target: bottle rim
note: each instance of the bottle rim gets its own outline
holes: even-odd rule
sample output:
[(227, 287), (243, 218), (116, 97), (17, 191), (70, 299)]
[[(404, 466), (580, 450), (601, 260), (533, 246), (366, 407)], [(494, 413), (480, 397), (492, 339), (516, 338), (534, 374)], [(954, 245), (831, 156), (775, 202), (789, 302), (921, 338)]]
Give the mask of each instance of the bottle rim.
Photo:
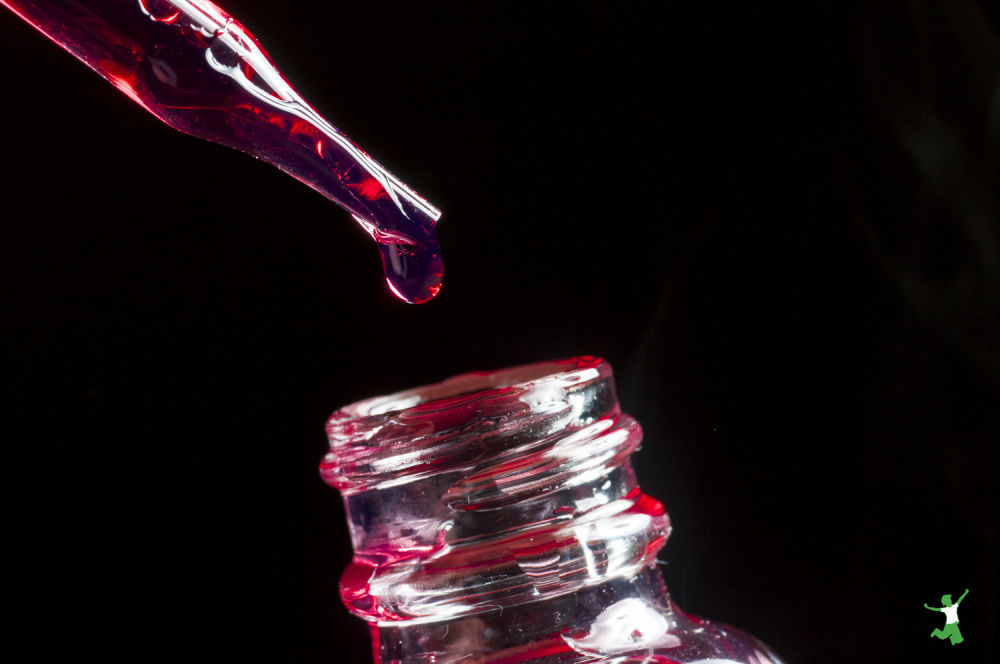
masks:
[(407, 410), (422, 405), (472, 394), (508, 392), (520, 388), (528, 390), (547, 380), (560, 381), (598, 378), (606, 378), (611, 375), (611, 366), (599, 356), (579, 356), (571, 358), (526, 364), (493, 371), (472, 371), (450, 377), (442, 381), (352, 403), (337, 410), (331, 417), (329, 423), (346, 419), (359, 419)]
[(541, 438), (547, 431), (584, 426), (606, 413), (581, 412), (593, 399), (583, 395), (601, 391), (606, 410), (617, 409), (611, 366), (599, 357), (581, 356), (490, 371), (478, 371), (461, 374), (440, 382), (353, 403), (334, 412), (326, 426), (331, 450), (321, 465), (323, 480), (341, 490), (364, 489), (390, 482), (401, 482), (418, 475), (441, 471), (456, 464), (466, 464), (525, 438)]

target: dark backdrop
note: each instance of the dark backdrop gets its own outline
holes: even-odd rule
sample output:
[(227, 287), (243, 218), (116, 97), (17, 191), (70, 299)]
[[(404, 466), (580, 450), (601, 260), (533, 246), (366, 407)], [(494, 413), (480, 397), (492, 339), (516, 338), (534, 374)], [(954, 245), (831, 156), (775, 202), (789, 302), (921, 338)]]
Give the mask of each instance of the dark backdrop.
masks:
[[(711, 2), (657, 10), (594, 1), (556, 4), (229, 2), (223, 4), (255, 33), (303, 95), (372, 155), (443, 210), (444, 287), (438, 299), (421, 306), (402, 305), (384, 288), (376, 248), (342, 210), (264, 163), (168, 129), (6, 10), (1, 12), (3, 215), (0, 233), (6, 604), (17, 608), (15, 631), (34, 648), (25, 660), (367, 662), (367, 631), (339, 603), (335, 584), (351, 553), (339, 497), (317, 477), (327, 415), (345, 403), (467, 371), (580, 354), (601, 354), (616, 368), (622, 405), (644, 425), (647, 440), (635, 461), (645, 490), (665, 501), (676, 529), (662, 556), (669, 588), (685, 610), (742, 626), (794, 662), (989, 661), (994, 658), (997, 452), (1000, 396), (1000, 225), (997, 220), (1000, 47), (993, 6), (980, 3), (818, 3), (795, 9)], [(927, 638), (944, 618), (921, 607), (966, 590), (960, 647)]]

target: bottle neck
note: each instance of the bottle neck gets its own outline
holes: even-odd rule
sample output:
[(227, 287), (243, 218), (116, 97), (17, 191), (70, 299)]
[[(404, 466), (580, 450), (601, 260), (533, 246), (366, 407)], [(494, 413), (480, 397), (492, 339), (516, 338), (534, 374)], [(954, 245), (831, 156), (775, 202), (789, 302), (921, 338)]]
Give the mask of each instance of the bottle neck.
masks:
[[(345, 502), (355, 538), (355, 556), (341, 580), (342, 599), (355, 614), (379, 624), (396, 621), (423, 624), (482, 614), (571, 594), (613, 579), (631, 579), (654, 561), (669, 532), (669, 520), (661, 504), (639, 491), (631, 463), (627, 459), (616, 467), (602, 467), (592, 478), (529, 501), (492, 509), (449, 510), (438, 500), (424, 501), (438, 476), (400, 486), (346, 496)], [(390, 518), (402, 505), (412, 517), (408, 522)]]
[(467, 374), (435, 385), (355, 404), (335, 413), (327, 426), (332, 448), (321, 467), (323, 477), (344, 495), (355, 554), (341, 581), (341, 596), (350, 610), (370, 622), (376, 664), (472, 664), (559, 663), (775, 662), (759, 642), (684, 614), (670, 602), (655, 560), (670, 533), (670, 522), (661, 504), (640, 492), (630, 458), (643, 437), (638, 424), (619, 410), (610, 367), (597, 358), (578, 358), (490, 373)]
[(669, 520), (661, 504), (640, 492), (629, 458), (642, 441), (640, 425), (619, 410), (609, 365), (593, 357), (482, 374), (471, 374), (436, 385), (351, 406), (335, 414), (330, 423), (331, 452), (323, 466), (323, 475), (343, 493), (356, 555), (340, 583), (343, 600), (354, 613), (372, 622), (408, 621), (413, 624), (439, 622), (566, 595), (616, 579), (629, 579), (654, 561), (669, 532)]

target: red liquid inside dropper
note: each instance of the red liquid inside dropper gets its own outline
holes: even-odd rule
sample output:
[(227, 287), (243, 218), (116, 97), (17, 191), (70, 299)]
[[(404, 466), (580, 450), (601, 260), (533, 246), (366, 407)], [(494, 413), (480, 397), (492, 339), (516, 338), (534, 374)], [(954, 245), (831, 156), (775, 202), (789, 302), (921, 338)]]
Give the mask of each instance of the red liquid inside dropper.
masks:
[(178, 131), (236, 148), (274, 165), (345, 208), (378, 244), (388, 285), (396, 295), (407, 302), (420, 303), (431, 299), (440, 289), (443, 267), (435, 225), (441, 213), (383, 168), (317, 112), (288, 83), (253, 36), (223, 10), (206, 0), (0, 0), (9, 8), (96, 71), (140, 105)]

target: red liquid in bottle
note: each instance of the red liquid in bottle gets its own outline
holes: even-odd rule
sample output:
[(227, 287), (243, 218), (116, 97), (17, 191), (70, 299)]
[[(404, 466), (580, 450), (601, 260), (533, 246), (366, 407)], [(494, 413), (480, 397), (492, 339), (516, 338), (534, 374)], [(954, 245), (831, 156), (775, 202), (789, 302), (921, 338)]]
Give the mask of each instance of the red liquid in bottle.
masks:
[(288, 83), (253, 36), (223, 10), (207, 0), (0, 0), (9, 8), (96, 71), (140, 105), (177, 130), (241, 150), (274, 165), (345, 208), (378, 243), (388, 285), (399, 298), (415, 304), (429, 300), (439, 291), (444, 267), (434, 225), (441, 213), (382, 167), (320, 115)]

